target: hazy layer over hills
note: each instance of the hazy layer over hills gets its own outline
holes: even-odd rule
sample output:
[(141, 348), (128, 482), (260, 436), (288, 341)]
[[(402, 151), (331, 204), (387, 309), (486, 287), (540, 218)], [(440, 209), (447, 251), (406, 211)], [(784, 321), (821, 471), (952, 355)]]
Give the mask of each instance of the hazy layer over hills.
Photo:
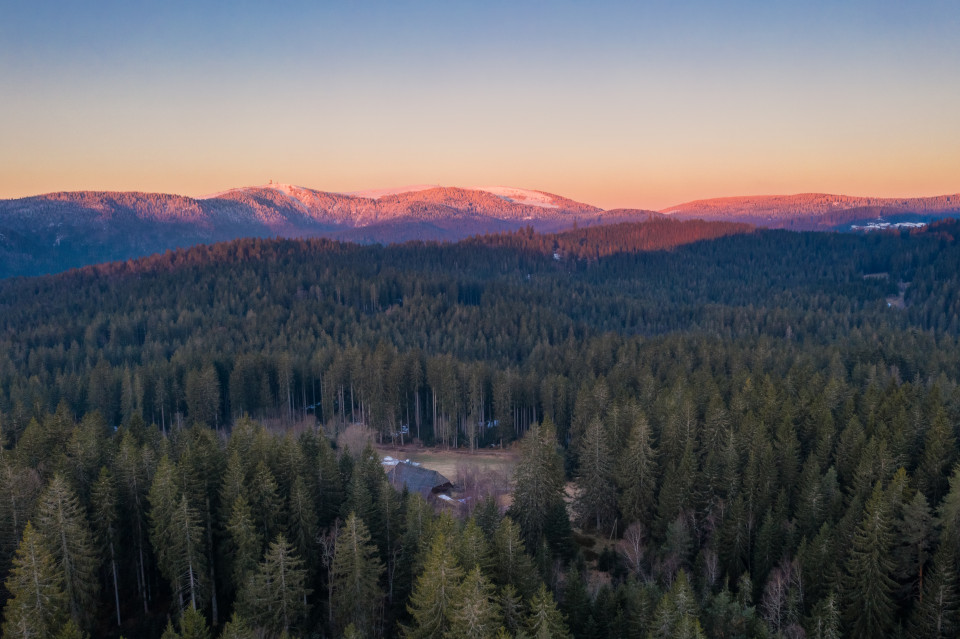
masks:
[(365, 243), (387, 243), (414, 240), (455, 240), (474, 235), (510, 231), (529, 226), (539, 231), (559, 231), (573, 227), (647, 220), (665, 215), (681, 219), (697, 218), (746, 222), (760, 226), (806, 230), (844, 229), (856, 222), (875, 220), (927, 219), (960, 214), (960, 195), (907, 199), (888, 199), (814, 194), (726, 198), (691, 202), (657, 212), (635, 209), (606, 210), (545, 192), (498, 186), (467, 189), (426, 185), (350, 193), (335, 193), (282, 184), (271, 184), (230, 190), (202, 198), (134, 192), (67, 192), (0, 201), (0, 277), (54, 272), (73, 267), (152, 254), (166, 250), (245, 237), (325, 237)]
[(746, 222), (760, 226), (801, 230), (818, 230), (848, 226), (852, 223), (898, 216), (915, 216), (926, 220), (960, 214), (960, 194), (915, 198), (884, 198), (809, 193), (790, 195), (744, 196), (698, 200), (663, 209), (662, 213), (683, 219), (717, 219)]

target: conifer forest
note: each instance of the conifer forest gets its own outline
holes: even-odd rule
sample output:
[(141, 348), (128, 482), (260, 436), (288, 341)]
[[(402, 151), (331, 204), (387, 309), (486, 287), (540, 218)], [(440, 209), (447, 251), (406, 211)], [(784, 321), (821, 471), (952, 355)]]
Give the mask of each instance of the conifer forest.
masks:
[[(38, 277), (0, 280), (0, 603), (4, 638), (401, 638), (405, 639), (954, 638), (960, 628), (960, 223), (947, 221), (914, 230), (853, 234), (757, 230), (739, 224), (659, 221), (541, 235), (530, 229), (458, 242), (363, 246), (326, 240), (244, 239)], [(505, 492), (479, 488), (455, 500), (390, 482), (382, 458), (424, 448), (509, 459), (511, 471)]]

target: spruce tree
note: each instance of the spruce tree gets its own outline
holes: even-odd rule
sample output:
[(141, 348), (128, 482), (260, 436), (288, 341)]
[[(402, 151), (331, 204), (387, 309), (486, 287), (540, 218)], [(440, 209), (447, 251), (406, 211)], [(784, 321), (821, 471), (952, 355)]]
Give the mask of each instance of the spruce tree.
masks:
[(121, 626), (121, 619), (118, 576), (118, 553), (119, 539), (116, 483), (106, 467), (102, 467), (98, 478), (92, 487), (91, 498), (93, 513), (93, 520), (96, 531), (96, 538), (105, 552), (102, 553), (107, 563), (107, 570), (112, 588), (116, 615), (117, 625)]
[(2, 633), (3, 637), (28, 639), (52, 637), (68, 617), (69, 604), (63, 589), (63, 572), (57, 567), (53, 553), (46, 547), (43, 540), (32, 524), (28, 521), (13, 561), (13, 567), (6, 580), (5, 587), (10, 596), (4, 607)]
[(868, 639), (887, 635), (893, 626), (895, 607), (893, 595), (896, 585), (891, 576), (894, 566), (891, 556), (892, 545), (891, 524), (887, 511), (888, 505), (881, 484), (877, 482), (870, 498), (867, 502), (860, 522), (855, 531), (849, 558), (846, 564), (846, 595), (845, 617), (851, 637), (855, 639)]
[(256, 571), (245, 583), (240, 597), (241, 609), (246, 617), (250, 619), (257, 625), (277, 633), (289, 633), (303, 618), (307, 611), (306, 599), (310, 592), (306, 585), (306, 570), (302, 561), (295, 551), (293, 545), (280, 533), (275, 541), (271, 543), (263, 560), (257, 567)]
[(592, 525), (599, 532), (607, 530), (617, 516), (616, 495), (614, 491), (614, 472), (612, 455), (608, 446), (606, 430), (598, 416), (589, 423), (579, 448), (579, 459), (580, 465), (576, 482), (578, 491), (576, 510), (582, 523)]
[(449, 615), (450, 623), (444, 639), (494, 639), (501, 624), (502, 618), (499, 607), (494, 599), (495, 591), (492, 585), (476, 565), (465, 577), (452, 605), (452, 609)]
[(97, 603), (100, 583), (98, 577), (99, 562), (89, 525), (77, 497), (59, 472), (51, 480), (38, 505), (37, 528), (53, 556), (55, 564), (63, 574), (63, 589), (68, 601), (70, 616), (80, 627), (87, 627), (92, 620)]
[(841, 614), (836, 595), (831, 591), (815, 605), (811, 615), (806, 624), (807, 638), (812, 639), (838, 639), (842, 638), (841, 627)]
[(454, 549), (457, 560), (463, 569), (471, 569), (478, 566), (483, 570), (489, 570), (491, 566), (490, 546), (485, 535), (474, 517), (470, 517), (467, 521), (459, 536), (459, 540)]
[(258, 524), (258, 529), (263, 538), (268, 540), (274, 538), (281, 528), (282, 504), (279, 494), (279, 488), (275, 476), (267, 465), (262, 460), (255, 468), (253, 476), (248, 486), (248, 496), (254, 517)]
[(895, 550), (896, 575), (905, 585), (904, 591), (908, 594), (910, 599), (921, 595), (923, 587), (924, 570), (930, 558), (930, 554), (936, 535), (934, 518), (926, 498), (921, 491), (917, 491), (911, 501), (904, 505), (901, 515), (895, 523), (897, 546)]
[(373, 635), (377, 623), (382, 596), (379, 581), (384, 569), (366, 526), (355, 514), (351, 513), (340, 530), (336, 543), (332, 566), (333, 586), (332, 606), (338, 626), (342, 629), (353, 623), (358, 632), (365, 636)]
[(529, 612), (526, 623), (526, 629), (532, 639), (569, 639), (570, 635), (562, 614), (559, 610), (553, 596), (542, 583), (539, 589), (534, 595), (529, 604)]
[(316, 500), (309, 486), (302, 476), (298, 476), (294, 481), (290, 491), (288, 502), (288, 516), (290, 539), (300, 557), (304, 559), (309, 565), (313, 564), (313, 557), (318, 527), (315, 505)]
[(633, 424), (617, 470), (616, 479), (620, 489), (619, 506), (625, 523), (641, 522), (649, 527), (655, 503), (655, 496), (657, 472), (656, 452), (652, 442), (652, 433), (647, 419), (641, 414)]
[(525, 598), (532, 595), (536, 587), (536, 571), (531, 558), (527, 553), (522, 539), (520, 535), (520, 530), (510, 517), (504, 517), (494, 534), (493, 551), (493, 572), (494, 578), (499, 585), (512, 585)]
[(924, 581), (924, 585), (920, 600), (915, 605), (911, 613), (908, 624), (908, 636), (914, 639), (944, 639), (957, 636), (960, 604), (953, 546), (951, 541), (943, 543), (934, 558), (928, 575)]
[(207, 537), (199, 512), (189, 503), (187, 495), (181, 491), (177, 481), (177, 473), (174, 464), (165, 456), (159, 464), (149, 493), (151, 529), (150, 539), (156, 554), (160, 571), (170, 584), (177, 597), (181, 611), (187, 607), (197, 608), (203, 604), (206, 586), (207, 572), (205, 545)]
[(234, 612), (230, 620), (224, 626), (218, 639), (256, 639), (255, 633), (245, 619), (236, 612)]
[(699, 608), (685, 571), (679, 570), (669, 591), (663, 595), (658, 604), (654, 613), (649, 635), (650, 639), (704, 639), (705, 636), (698, 617)]
[(520, 444), (520, 456), (514, 474), (514, 485), (513, 502), (508, 513), (520, 527), (525, 542), (534, 546), (538, 544), (545, 527), (548, 516), (552, 508), (557, 505), (563, 506), (564, 476), (562, 459), (558, 451), (554, 427), (550, 420), (545, 420), (541, 425), (533, 424)]
[(263, 542), (253, 518), (249, 504), (243, 495), (238, 495), (233, 504), (229, 519), (226, 524), (227, 540), (226, 548), (227, 554), (232, 564), (231, 576), (234, 587), (240, 589), (246, 582), (248, 577), (256, 567), (263, 548)]
[(179, 503), (173, 513), (169, 523), (172, 533), (171, 540), (174, 542), (167, 552), (168, 563), (166, 576), (172, 583), (176, 583), (184, 594), (183, 601), (189, 600), (190, 607), (195, 609), (203, 605), (208, 589), (205, 544), (206, 538), (200, 515), (188, 502), (186, 495), (182, 495)]
[(202, 612), (193, 608), (189, 608), (183, 612), (180, 618), (179, 623), (180, 630), (179, 635), (182, 639), (210, 639), (211, 635), (208, 627), (206, 619)]
[(926, 433), (923, 454), (917, 475), (920, 487), (931, 503), (939, 503), (949, 488), (948, 479), (948, 471), (956, 457), (956, 441), (949, 425), (945, 411), (941, 408), (937, 413)]
[(441, 533), (435, 536), (421, 574), (417, 577), (407, 608), (413, 619), (412, 625), (404, 627), (403, 634), (406, 639), (439, 639), (445, 635), (450, 627), (450, 616), (463, 576), (463, 571), (458, 564), (445, 536)]

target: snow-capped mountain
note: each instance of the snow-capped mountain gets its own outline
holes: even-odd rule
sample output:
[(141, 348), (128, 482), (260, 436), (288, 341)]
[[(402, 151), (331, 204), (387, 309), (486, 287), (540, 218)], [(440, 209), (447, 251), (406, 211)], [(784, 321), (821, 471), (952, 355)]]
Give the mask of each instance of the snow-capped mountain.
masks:
[(881, 220), (893, 222), (914, 219), (926, 221), (940, 217), (960, 215), (960, 194), (913, 198), (886, 198), (851, 196), (816, 193), (790, 195), (744, 196), (699, 200), (672, 206), (660, 212), (679, 219), (711, 219), (746, 222), (759, 226), (800, 230), (846, 230), (860, 223)]
[[(11, 200), (0, 200), (0, 276), (49, 272), (87, 264), (134, 257), (171, 249), (244, 237), (328, 237), (363, 242), (392, 242), (414, 240), (454, 240), (477, 234), (515, 230), (529, 225), (540, 231), (558, 231), (578, 225), (602, 224), (609, 220), (602, 209), (547, 193), (504, 187), (469, 189), (425, 185), (350, 193), (327, 192), (287, 184), (271, 183), (259, 186), (238, 188), (195, 199), (176, 195), (129, 192), (64, 192)], [(632, 211), (614, 221), (647, 219), (652, 212)]]
[(638, 209), (605, 210), (550, 193), (506, 186), (464, 188), (421, 185), (341, 193), (271, 182), (265, 185), (237, 188), (194, 199), (177, 195), (131, 192), (66, 192), (0, 201), (0, 277), (51, 272), (82, 265), (141, 256), (170, 249), (247, 237), (327, 237), (352, 241), (389, 243), (413, 240), (456, 240), (473, 235), (514, 230), (529, 226), (539, 231), (559, 231), (578, 226), (647, 220), (662, 215), (678, 219), (705, 219), (747, 222), (757, 226), (803, 230), (836, 229), (847, 230), (874, 222), (889, 223), (924, 221), (947, 216), (960, 216), (960, 194), (926, 198), (895, 199), (816, 194), (724, 198), (691, 202), (656, 212)]

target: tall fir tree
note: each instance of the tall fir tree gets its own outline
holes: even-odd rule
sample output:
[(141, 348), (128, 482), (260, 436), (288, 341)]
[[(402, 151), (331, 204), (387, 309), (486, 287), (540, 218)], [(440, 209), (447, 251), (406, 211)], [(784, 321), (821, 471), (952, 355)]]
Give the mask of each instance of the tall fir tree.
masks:
[(933, 560), (929, 573), (925, 580), (920, 600), (913, 606), (908, 623), (908, 636), (912, 639), (945, 639), (949, 637), (956, 637), (960, 629), (958, 612), (960, 605), (953, 543), (948, 542), (941, 545)]
[(520, 444), (520, 456), (514, 474), (514, 499), (509, 511), (510, 515), (520, 527), (525, 541), (528, 545), (537, 546), (544, 532), (551, 509), (558, 505), (563, 506), (564, 475), (562, 458), (558, 452), (554, 425), (549, 419), (540, 424), (533, 424)]
[(306, 585), (306, 571), (303, 561), (297, 554), (293, 545), (281, 533), (270, 545), (263, 560), (257, 567), (256, 571), (246, 582), (240, 597), (241, 608), (245, 616), (257, 625), (275, 633), (288, 633), (300, 623), (307, 613), (307, 598), (310, 592)]
[(652, 639), (705, 639), (705, 635), (699, 620), (699, 607), (685, 571), (679, 570), (669, 591), (663, 595), (658, 604), (654, 613), (648, 637)]
[(527, 553), (518, 525), (509, 517), (504, 517), (494, 534), (493, 551), (493, 574), (496, 581), (500, 586), (511, 585), (525, 598), (531, 596), (536, 588), (537, 582), (537, 574), (531, 558)]
[(590, 422), (580, 443), (579, 450), (579, 469), (576, 483), (578, 491), (576, 507), (581, 523), (593, 526), (599, 532), (607, 531), (617, 517), (616, 494), (614, 490), (614, 468), (612, 455), (607, 440), (607, 434), (603, 424), (599, 417), (595, 417)]
[(830, 592), (814, 605), (811, 615), (806, 621), (806, 631), (808, 639), (841, 639), (842, 635), (840, 607), (835, 593)]
[(412, 619), (412, 625), (404, 627), (403, 634), (406, 639), (442, 639), (450, 627), (450, 616), (463, 576), (463, 572), (444, 534), (440, 533), (434, 537), (421, 574), (417, 578), (407, 607)]
[(33, 525), (27, 522), (23, 537), (14, 557), (13, 566), (4, 585), (10, 596), (3, 610), (2, 636), (10, 638), (30, 639), (52, 637), (69, 617), (69, 604), (63, 589), (63, 572), (57, 567), (54, 557)]
[(639, 415), (631, 427), (626, 446), (620, 458), (616, 476), (617, 484), (620, 489), (619, 500), (619, 507), (625, 523), (641, 522), (649, 527), (655, 503), (656, 480), (658, 475), (656, 456), (651, 429), (645, 416)]
[(542, 583), (530, 601), (529, 606), (529, 612), (526, 623), (526, 629), (532, 639), (569, 639), (570, 635), (562, 614), (558, 608), (552, 594)]
[(85, 628), (91, 624), (98, 599), (100, 582), (98, 577), (99, 561), (88, 522), (77, 497), (60, 473), (54, 475), (38, 504), (37, 527), (63, 576), (63, 588), (68, 602), (70, 617), (79, 626)]
[(115, 481), (112, 475), (106, 467), (102, 467), (98, 478), (92, 487), (91, 498), (94, 525), (96, 533), (96, 538), (102, 548), (102, 555), (106, 563), (106, 571), (109, 576), (109, 582), (112, 587), (117, 626), (121, 626), (121, 617), (118, 572), (118, 553), (120, 540), (119, 535), (117, 501), (117, 489)]
[(380, 579), (384, 569), (366, 526), (355, 514), (351, 513), (342, 526), (337, 537), (332, 569), (333, 585), (332, 606), (338, 627), (342, 630), (351, 624), (364, 636), (375, 634), (380, 614), (380, 605), (383, 595), (380, 585)]
[(854, 533), (850, 555), (845, 565), (846, 573), (845, 619), (850, 636), (856, 639), (868, 639), (887, 635), (893, 627), (895, 610), (894, 592), (897, 586), (891, 576), (893, 569), (891, 524), (887, 510), (888, 503), (880, 482), (877, 482), (871, 495), (865, 506), (861, 520)]
[(160, 571), (167, 580), (178, 599), (180, 609), (201, 607), (204, 601), (207, 573), (205, 544), (207, 539), (200, 513), (189, 503), (187, 495), (180, 490), (176, 466), (166, 456), (161, 459), (149, 492), (151, 531), (150, 539), (157, 556)]
[(495, 589), (479, 568), (475, 566), (466, 575), (452, 605), (452, 609), (449, 615), (450, 623), (444, 639), (494, 639), (501, 624), (502, 617), (498, 606), (494, 598)]
[(252, 515), (249, 504), (243, 495), (238, 495), (234, 501), (229, 518), (225, 525), (227, 536), (225, 549), (231, 565), (231, 576), (234, 587), (238, 589), (242, 587), (255, 569), (263, 549), (263, 541)]

